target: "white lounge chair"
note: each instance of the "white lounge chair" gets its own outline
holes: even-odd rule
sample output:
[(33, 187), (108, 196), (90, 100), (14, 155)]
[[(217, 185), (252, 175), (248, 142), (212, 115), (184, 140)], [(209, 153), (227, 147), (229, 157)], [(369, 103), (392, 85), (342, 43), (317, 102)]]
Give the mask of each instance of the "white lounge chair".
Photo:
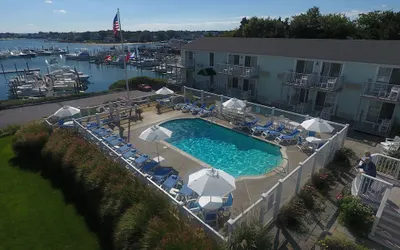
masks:
[(393, 138), (387, 138), (386, 137), (385, 142), (384, 142), (379, 143), (383, 146), (388, 146), (392, 145), (396, 143), (400, 143), (400, 136), (396, 136)]

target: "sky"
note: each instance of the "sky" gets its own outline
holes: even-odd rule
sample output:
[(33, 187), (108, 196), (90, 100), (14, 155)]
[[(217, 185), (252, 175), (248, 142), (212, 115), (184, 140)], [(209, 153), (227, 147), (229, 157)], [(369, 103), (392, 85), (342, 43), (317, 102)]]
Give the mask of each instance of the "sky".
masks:
[(149, 30), (153, 31), (160, 30), (228, 30), (239, 26), (240, 19), (245, 16), (272, 17), (289, 17), (307, 11), (310, 7), (319, 6), (322, 13), (343, 13), (353, 19), (360, 13), (376, 10), (400, 10), (400, 0), (241, 0), (143, 0), (16, 0), (0, 0), (1, 11), (0, 20), (0, 32), (11, 32), (20, 33), (44, 31), (61, 31), (65, 32), (74, 31), (79, 32), (112, 29), (112, 22), (118, 7), (120, 11), (122, 30)]

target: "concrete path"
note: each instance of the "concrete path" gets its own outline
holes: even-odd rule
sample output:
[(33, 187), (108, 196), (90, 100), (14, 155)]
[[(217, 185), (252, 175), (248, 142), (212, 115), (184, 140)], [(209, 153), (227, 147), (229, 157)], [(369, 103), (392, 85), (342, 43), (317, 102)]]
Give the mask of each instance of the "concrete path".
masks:
[[(118, 97), (126, 97), (128, 93), (124, 92), (118, 92), (104, 95), (85, 98), (80, 99), (76, 100), (64, 101), (53, 103), (43, 104), (18, 108), (4, 110), (0, 110), (0, 129), (12, 124), (23, 124), (33, 120), (39, 119), (47, 117), (52, 114), (64, 105), (68, 105), (76, 107), (83, 107), (99, 105), (105, 102), (118, 100)], [(149, 92), (143, 92), (135, 90), (130, 92), (131, 99), (132, 98), (143, 96), (150, 94)]]

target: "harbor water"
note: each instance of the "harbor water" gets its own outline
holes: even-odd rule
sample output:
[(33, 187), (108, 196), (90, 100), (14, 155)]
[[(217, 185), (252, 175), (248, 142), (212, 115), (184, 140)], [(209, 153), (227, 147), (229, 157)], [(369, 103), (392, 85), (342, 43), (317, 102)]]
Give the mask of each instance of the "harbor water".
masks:
[[(90, 75), (88, 89), (84, 92), (95, 92), (108, 90), (109, 85), (118, 80), (124, 79), (124, 71), (123, 67), (108, 65), (101, 65), (91, 64), (87, 61), (65, 60), (65, 57), (56, 56), (62, 66), (63, 65), (74, 67), (85, 74)], [(49, 48), (53, 46), (62, 49), (68, 48), (71, 54), (77, 50), (85, 48), (89, 50), (103, 50), (111, 47), (111, 45), (107, 45), (70, 43), (65, 43), (49, 42), (37, 40), (23, 39), (18, 39), (16, 40), (8, 40), (0, 41), (0, 50), (9, 49), (7, 50), (28, 48), (32, 49), (35, 48), (39, 49), (43, 47), (45, 48)], [(39, 68), (41, 74), (47, 74), (47, 65), (45, 61), (51, 58), (48, 56), (38, 56), (34, 58), (16, 58), (0, 59), (0, 64), (3, 65), (5, 71), (15, 70), (15, 66), (19, 69), (34, 68)], [(163, 76), (148, 70), (142, 70), (128, 64), (127, 69), (129, 79), (136, 76), (145, 76), (162, 78)], [(5, 75), (0, 75), (0, 100), (8, 99), (9, 88), (7, 84), (7, 80), (16, 75), (10, 74)], [(142, 46), (144, 44), (136, 44), (134, 45), (129, 45), (129, 47)]]

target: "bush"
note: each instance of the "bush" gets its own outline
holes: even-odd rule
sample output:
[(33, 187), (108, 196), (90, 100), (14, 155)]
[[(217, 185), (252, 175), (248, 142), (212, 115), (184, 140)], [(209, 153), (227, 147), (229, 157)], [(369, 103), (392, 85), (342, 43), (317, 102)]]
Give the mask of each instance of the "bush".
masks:
[(9, 125), (3, 129), (0, 129), (0, 138), (3, 137), (11, 135), (13, 135), (19, 130), (21, 126), (16, 124), (14, 125)]
[(345, 238), (341, 237), (340, 238), (336, 237), (326, 237), (326, 238), (317, 242), (317, 245), (320, 246), (321, 250), (367, 250), (369, 249), (365, 247), (357, 244)]
[(250, 224), (244, 223), (235, 229), (230, 237), (229, 237), (225, 247), (225, 249), (230, 250), (259, 249), (265, 249), (263, 250), (273, 249), (273, 246), (268, 227), (260, 224), (257, 222), (255, 222)]
[(333, 162), (349, 166), (351, 166), (351, 161), (355, 159), (356, 158), (356, 154), (355, 153), (352, 149), (345, 147), (344, 147), (337, 151), (336, 151)]
[(315, 187), (314, 187), (309, 183), (307, 183), (301, 190), (298, 195), (299, 198), (303, 200), (305, 207), (313, 212), (318, 213), (323, 211), (323, 207), (321, 201), (322, 197), (321, 196)]
[(350, 196), (344, 196), (339, 203), (340, 212), (339, 219), (342, 224), (343, 224), (353, 232), (361, 236), (366, 236), (370, 233), (374, 220), (374, 215), (373, 211), (371, 207), (364, 204), (358, 197)]
[[(183, 217), (179, 221), (171, 215), (173, 211), (164, 197), (141, 183), (127, 170), (107, 157), (94, 145), (83, 139), (74, 131), (63, 129), (55, 129), (51, 135), (47, 133), (45, 137), (43, 131), (47, 131), (41, 122), (24, 126), (15, 134), (15, 142), (13, 146), (18, 155), (24, 157), (28, 154), (35, 154), (44, 164), (40, 164), (44, 173), (62, 188), (68, 198), (72, 199), (83, 214), (98, 232), (101, 238), (107, 245), (104, 249), (139, 249), (145, 245), (151, 245), (153, 250), (159, 246), (161, 240), (166, 247), (160, 249), (210, 249), (209, 244), (202, 230), (195, 229), (188, 225)], [(159, 234), (154, 233), (154, 229), (148, 224), (154, 218), (160, 218), (165, 229), (157, 229)], [(158, 238), (158, 241), (149, 243), (149, 240)], [(180, 237), (184, 237), (184, 241), (176, 240)], [(180, 246), (183, 248), (173, 248)]]
[(321, 170), (313, 174), (311, 178), (311, 181), (313, 185), (321, 194), (326, 195), (327, 195), (331, 188), (335, 183), (335, 178), (333, 173), (329, 170), (325, 168), (322, 168)]
[(308, 212), (303, 200), (298, 197), (294, 197), (294, 198), (282, 207), (278, 213), (277, 220), (277, 227), (279, 228), (283, 228), (283, 227), (296, 232), (304, 232), (305, 228), (305, 217), (307, 216)]
[(50, 131), (43, 121), (37, 121), (25, 125), (20, 128), (15, 134), (12, 141), (12, 147), (15, 154), (20, 157), (27, 159), (36, 159), (40, 156), (42, 148), (44, 147), (50, 135)]

